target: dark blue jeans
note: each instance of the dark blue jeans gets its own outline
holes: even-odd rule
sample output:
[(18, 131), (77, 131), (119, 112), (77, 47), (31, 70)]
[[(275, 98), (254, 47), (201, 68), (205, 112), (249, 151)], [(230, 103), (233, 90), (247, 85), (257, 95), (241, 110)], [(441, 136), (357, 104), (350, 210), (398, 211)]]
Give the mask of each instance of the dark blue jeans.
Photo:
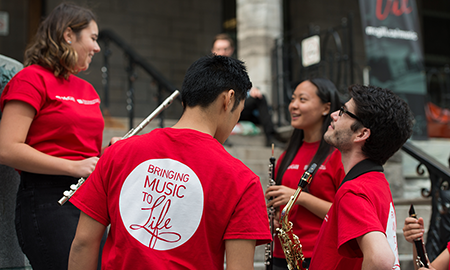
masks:
[(80, 211), (68, 201), (62, 206), (58, 204), (58, 200), (61, 198), (64, 191), (69, 189), (70, 185), (75, 183), (79, 180), (72, 177), (66, 176), (44, 175), (22, 172), (21, 177), (21, 181), (17, 196), (15, 224), (19, 243), (23, 251), (29, 260), (33, 270), (63, 270), (68, 268), (68, 258), (72, 241), (75, 235)]

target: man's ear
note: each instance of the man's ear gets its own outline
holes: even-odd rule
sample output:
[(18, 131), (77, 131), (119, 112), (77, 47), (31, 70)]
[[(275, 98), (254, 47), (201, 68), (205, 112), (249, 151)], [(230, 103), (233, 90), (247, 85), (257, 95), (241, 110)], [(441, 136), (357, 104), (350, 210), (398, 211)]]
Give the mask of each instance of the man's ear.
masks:
[(64, 38), (67, 43), (70, 44), (74, 41), (75, 37), (74, 33), (70, 27), (67, 27), (64, 32), (63, 35)]
[(358, 133), (355, 139), (355, 142), (360, 142), (365, 141), (370, 137), (371, 131), (369, 128), (364, 127), (357, 131)]
[(224, 101), (225, 111), (227, 111), (229, 109), (233, 108), (235, 97), (236, 99), (235, 92), (233, 89), (231, 89), (225, 92), (226, 94)]

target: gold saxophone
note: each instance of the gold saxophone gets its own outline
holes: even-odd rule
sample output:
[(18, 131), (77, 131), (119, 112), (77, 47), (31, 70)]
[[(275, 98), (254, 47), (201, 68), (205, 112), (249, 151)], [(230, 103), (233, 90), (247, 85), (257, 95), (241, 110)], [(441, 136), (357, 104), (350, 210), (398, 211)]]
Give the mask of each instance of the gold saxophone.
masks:
[(302, 246), (298, 237), (293, 232), (293, 224), (289, 220), (289, 214), (291, 209), (297, 200), (302, 190), (311, 180), (312, 175), (318, 164), (313, 163), (304, 173), (301, 178), (297, 189), (284, 208), (281, 213), (280, 224), (281, 222), (281, 228), (277, 228), (278, 236), (280, 240), (285, 256), (289, 270), (304, 270), (302, 264), (305, 259), (302, 250)]

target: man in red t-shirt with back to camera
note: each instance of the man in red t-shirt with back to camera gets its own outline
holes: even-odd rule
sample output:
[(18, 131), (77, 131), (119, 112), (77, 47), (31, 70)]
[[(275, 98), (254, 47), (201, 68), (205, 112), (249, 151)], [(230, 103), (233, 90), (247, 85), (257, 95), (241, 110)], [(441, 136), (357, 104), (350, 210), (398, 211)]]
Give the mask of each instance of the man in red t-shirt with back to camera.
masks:
[(95, 270), (101, 238), (107, 226), (111, 225), (102, 256), (102, 269), (223, 269), (225, 253), (227, 269), (253, 269), (255, 246), (271, 242), (266, 206), (260, 179), (240, 161), (232, 157), (222, 145), (238, 121), (248, 91), (252, 86), (242, 61), (222, 56), (207, 56), (199, 59), (188, 68), (182, 87), (181, 95), (184, 111), (180, 119), (173, 127), (156, 129), (149, 133), (121, 140), (109, 147), (98, 163), (94, 171), (83, 185), (69, 200), (82, 211), (69, 259), (69, 269)]

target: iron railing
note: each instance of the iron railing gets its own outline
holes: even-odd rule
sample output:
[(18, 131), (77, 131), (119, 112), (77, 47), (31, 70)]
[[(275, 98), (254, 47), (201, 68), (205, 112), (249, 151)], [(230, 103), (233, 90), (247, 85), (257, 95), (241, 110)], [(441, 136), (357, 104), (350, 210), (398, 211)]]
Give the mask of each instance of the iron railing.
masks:
[[(123, 52), (128, 61), (128, 63), (125, 69), (128, 77), (127, 102), (127, 111), (129, 119), (129, 125), (131, 130), (134, 127), (133, 122), (135, 115), (135, 90), (134, 83), (137, 78), (135, 68), (138, 66), (144, 70), (147, 74), (151, 76), (158, 86), (157, 96), (158, 104), (162, 103), (165, 97), (163, 95), (164, 89), (168, 90), (171, 94), (176, 89), (160, 72), (149, 63), (130, 46), (119, 36), (112, 30), (105, 29), (99, 32), (99, 36), (98, 40), (104, 44), (103, 53), (103, 59), (104, 63), (102, 69), (102, 82), (104, 89), (103, 103), (105, 108), (108, 109), (110, 104), (109, 71), (110, 64), (109, 63), (109, 59), (111, 55), (110, 44), (112, 42), (120, 48)], [(160, 121), (159, 126), (163, 127), (164, 114), (163, 112), (158, 115)]]

